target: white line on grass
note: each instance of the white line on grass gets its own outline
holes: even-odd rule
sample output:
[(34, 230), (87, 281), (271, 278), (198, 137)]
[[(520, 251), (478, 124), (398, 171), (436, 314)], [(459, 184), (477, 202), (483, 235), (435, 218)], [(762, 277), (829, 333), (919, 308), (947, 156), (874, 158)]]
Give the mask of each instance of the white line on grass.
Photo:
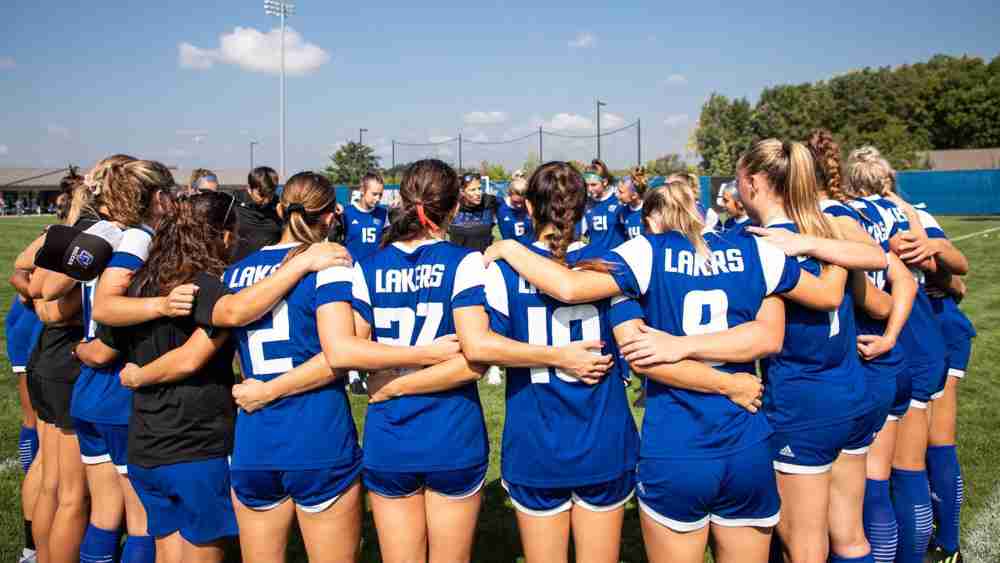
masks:
[(1000, 485), (993, 492), (983, 508), (965, 534), (962, 551), (964, 559), (970, 563), (988, 563), (1000, 561)]
[(1000, 227), (995, 227), (989, 229), (965, 235), (952, 239), (952, 242), (956, 242), (986, 234), (996, 231), (1000, 231)]

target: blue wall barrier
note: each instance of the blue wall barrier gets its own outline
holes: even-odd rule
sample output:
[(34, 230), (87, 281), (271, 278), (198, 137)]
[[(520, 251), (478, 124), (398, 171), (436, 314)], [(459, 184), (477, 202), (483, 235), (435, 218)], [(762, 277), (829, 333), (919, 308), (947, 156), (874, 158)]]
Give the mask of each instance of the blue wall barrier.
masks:
[[(925, 203), (930, 213), (945, 215), (977, 215), (1000, 214), (1000, 170), (975, 170), (971, 171), (920, 171), (898, 172), (897, 179), (900, 190), (906, 199), (914, 204)], [(714, 204), (716, 191), (721, 183), (732, 178), (701, 176), (701, 200), (706, 209)], [(338, 202), (346, 206), (350, 200), (350, 189), (346, 186), (336, 186)], [(492, 182), (491, 191), (500, 194), (506, 187), (506, 182)], [(654, 187), (663, 184), (663, 177), (654, 177), (649, 184)], [(398, 190), (398, 183), (384, 186), (387, 192)]]

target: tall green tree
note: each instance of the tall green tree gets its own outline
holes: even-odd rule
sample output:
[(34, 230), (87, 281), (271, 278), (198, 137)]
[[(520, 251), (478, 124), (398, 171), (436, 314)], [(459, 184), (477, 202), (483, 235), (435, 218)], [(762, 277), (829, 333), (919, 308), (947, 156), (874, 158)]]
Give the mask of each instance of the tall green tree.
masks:
[(673, 153), (668, 153), (657, 158), (646, 162), (644, 167), (648, 175), (653, 176), (666, 176), (675, 173), (688, 171), (688, 166), (679, 154)]
[(491, 163), (485, 160), (480, 163), (480, 174), (488, 177), (493, 181), (498, 181), (509, 180), (511, 176), (510, 172), (507, 171), (501, 163)]
[(373, 149), (369, 146), (354, 142), (348, 142), (337, 150), (330, 158), (330, 164), (323, 170), (332, 183), (354, 186), (359, 184), (362, 176), (368, 172), (379, 170), (380, 157), (376, 156)]

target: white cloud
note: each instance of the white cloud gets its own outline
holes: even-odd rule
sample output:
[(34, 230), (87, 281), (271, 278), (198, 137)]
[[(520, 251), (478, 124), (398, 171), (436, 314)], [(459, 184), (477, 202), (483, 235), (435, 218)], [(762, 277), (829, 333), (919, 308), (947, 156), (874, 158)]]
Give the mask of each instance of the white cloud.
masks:
[[(279, 27), (265, 33), (250, 27), (236, 27), (233, 32), (221, 35), (218, 48), (212, 49), (204, 49), (185, 42), (178, 45), (180, 67), (202, 70), (210, 69), (217, 63), (234, 65), (252, 72), (279, 73), (281, 66), (281, 36)], [(313, 72), (330, 60), (330, 55), (319, 46), (305, 41), (302, 35), (288, 26), (285, 35), (285, 66), (287, 74), (304, 75)]]
[(471, 125), (486, 125), (499, 124), (507, 121), (508, 116), (505, 112), (497, 111), (476, 111), (467, 113), (463, 117), (464, 123)]
[(625, 120), (622, 116), (612, 113), (602, 113), (601, 120), (602, 128), (609, 129), (615, 129), (625, 125)]
[(9, 154), (9, 147), (5, 144), (0, 144), (0, 156), (5, 156)]
[(59, 137), (65, 139), (69, 139), (70, 135), (70, 130), (66, 127), (61, 125), (55, 124), (49, 124), (46, 128), (48, 134), (52, 136)]
[(589, 48), (594, 46), (596, 42), (596, 38), (592, 33), (586, 32), (580, 32), (574, 39), (568, 42), (569, 47), (574, 48)]
[(688, 83), (687, 77), (682, 74), (669, 74), (665, 80), (666, 84), (677, 85), (683, 85)]
[(451, 136), (431, 136), (428, 138), (428, 142), (433, 143), (444, 143), (453, 139)]
[(689, 114), (673, 114), (666, 117), (663, 122), (665, 126), (670, 128), (677, 127), (686, 123), (689, 119)]
[(555, 131), (574, 131), (591, 130), (595, 128), (593, 121), (586, 117), (577, 114), (565, 113), (559, 113), (543, 124), (543, 128)]
[(0, 70), (9, 70), (14, 68), (17, 66), (16, 62), (14, 58), (10, 56), (2, 56), (0, 59)]
[(490, 141), (486, 134), (482, 132), (479, 132), (474, 134), (467, 137), (462, 137), (465, 139), (472, 142), (480, 143), (484, 143)]

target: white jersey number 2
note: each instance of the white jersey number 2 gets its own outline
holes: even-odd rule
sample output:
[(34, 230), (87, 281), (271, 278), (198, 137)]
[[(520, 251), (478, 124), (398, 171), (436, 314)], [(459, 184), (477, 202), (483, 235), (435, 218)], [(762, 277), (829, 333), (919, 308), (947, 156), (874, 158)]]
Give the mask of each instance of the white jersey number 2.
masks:
[(264, 375), (284, 373), (293, 368), (293, 362), (291, 357), (282, 357), (269, 359), (265, 357), (264, 343), (289, 341), (290, 337), (287, 303), (283, 299), (270, 312), (272, 323), (271, 328), (252, 330), (248, 331), (247, 338), (252, 370), (255, 375)]

